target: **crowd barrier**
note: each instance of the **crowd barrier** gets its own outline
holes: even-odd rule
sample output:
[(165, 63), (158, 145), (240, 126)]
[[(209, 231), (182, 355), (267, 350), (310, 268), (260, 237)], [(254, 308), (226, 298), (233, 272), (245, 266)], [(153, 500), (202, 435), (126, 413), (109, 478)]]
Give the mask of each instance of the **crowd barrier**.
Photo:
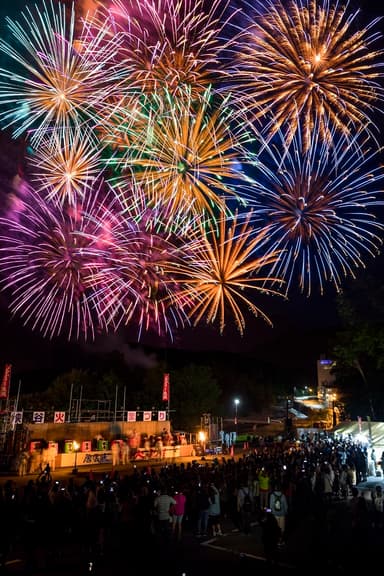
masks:
[[(88, 451), (84, 452), (80, 451), (79, 452), (61, 453), (57, 454), (55, 461), (55, 467), (77, 467), (86, 466), (92, 464), (113, 464), (112, 450), (106, 450)], [(161, 459), (166, 460), (182, 457), (191, 456), (195, 456), (194, 445), (177, 445), (175, 446), (164, 446), (161, 450), (154, 448), (147, 450), (140, 448), (130, 454), (130, 460), (133, 461)]]

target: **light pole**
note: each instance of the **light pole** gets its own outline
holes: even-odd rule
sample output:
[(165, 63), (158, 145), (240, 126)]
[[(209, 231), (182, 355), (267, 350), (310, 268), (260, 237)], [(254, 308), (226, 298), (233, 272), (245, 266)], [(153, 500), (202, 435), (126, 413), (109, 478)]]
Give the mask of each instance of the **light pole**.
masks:
[(238, 431), (238, 406), (240, 402), (241, 401), (237, 398), (234, 399), (235, 411), (235, 419), (234, 421), (235, 425), (236, 437), (237, 439)]
[(206, 435), (205, 431), (201, 430), (198, 434), (198, 438), (201, 446), (201, 448), (203, 455), (205, 455), (206, 449)]
[(73, 449), (75, 453), (74, 467), (72, 471), (73, 474), (77, 474), (78, 473), (77, 462), (77, 456), (80, 445), (77, 441), (74, 441), (73, 444)]
[(334, 428), (337, 424), (337, 419), (335, 407), (335, 404), (337, 397), (336, 393), (333, 393), (332, 396), (332, 420), (333, 426)]

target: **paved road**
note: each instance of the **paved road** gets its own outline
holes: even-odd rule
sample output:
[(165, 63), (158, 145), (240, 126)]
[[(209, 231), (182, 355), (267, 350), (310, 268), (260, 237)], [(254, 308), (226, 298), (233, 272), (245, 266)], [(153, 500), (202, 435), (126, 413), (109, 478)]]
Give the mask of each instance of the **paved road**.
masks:
[[(261, 536), (261, 527), (257, 522), (253, 522), (251, 532), (248, 536), (238, 530), (230, 519), (224, 519), (222, 525), (223, 537), (197, 539), (192, 526), (186, 524), (181, 542), (171, 541), (167, 547), (153, 539), (151, 542), (118, 542), (102, 557), (91, 557), (85, 549), (81, 539), (71, 539), (68, 543), (60, 545), (60, 554), (57, 558), (50, 557), (48, 562), (42, 561), (40, 566), (34, 574), (48, 576), (52, 575), (73, 576), (88, 574), (109, 575), (114, 572), (126, 571), (128, 566), (134, 562), (142, 566), (140, 572), (145, 575), (159, 572), (159, 568), (169, 576), (189, 576), (211, 574), (213, 569), (225, 574), (230, 573), (244, 574), (257, 566), (258, 574), (271, 569), (266, 564)], [(7, 562), (7, 572), (11, 574), (25, 573), (24, 556), (20, 546), (15, 546)], [(287, 573), (292, 565), (289, 548), (280, 550), (275, 570)], [(72, 468), (62, 468), (53, 471), (53, 479), (65, 482), (73, 476)], [(29, 479), (36, 479), (38, 475), (28, 475), (23, 477), (11, 476), (3, 476), (2, 482), (11, 479), (21, 487), (27, 483)], [(110, 465), (101, 465), (91, 470), (96, 478), (111, 472)], [(75, 478), (80, 482), (90, 473), (91, 467), (82, 467)], [(127, 468), (119, 467), (120, 475), (133, 472), (133, 464)], [(137, 467), (148, 466), (148, 463), (138, 463)], [(151, 465), (159, 466), (165, 464), (158, 462)]]
[[(279, 550), (273, 570), (265, 559), (261, 527), (255, 519), (250, 535), (238, 531), (230, 519), (224, 519), (222, 525), (224, 536), (213, 538), (198, 539), (191, 526), (186, 525), (181, 542), (172, 541), (166, 546), (154, 538), (147, 542), (130, 541), (114, 542), (104, 556), (91, 557), (82, 542), (81, 535), (60, 546), (60, 553), (56, 556), (48, 554), (48, 560), (40, 565), (34, 573), (39, 576), (77, 576), (93, 574), (104, 576), (117, 572), (126, 572), (133, 563), (137, 568), (133, 572), (142, 574), (165, 573), (169, 576), (211, 576), (213, 571), (226, 575), (245, 575), (257, 570), (259, 575), (275, 573), (300, 575), (308, 572), (308, 566), (315, 567), (329, 568), (327, 558), (335, 554), (335, 542), (339, 539), (340, 545), (344, 546), (343, 534), (325, 533), (323, 528), (310, 513), (291, 526), (286, 546)], [(25, 569), (22, 552), (17, 545), (9, 557), (6, 569), (9, 574), (25, 574)], [(72, 475), (72, 469), (61, 469), (54, 472), (54, 478), (66, 482)], [(37, 476), (28, 476), (21, 478), (11, 476), (12, 481), (24, 486), (28, 480)], [(93, 473), (101, 476), (110, 471), (109, 466), (101, 466)], [(360, 487), (364, 489), (372, 486), (376, 481), (373, 477)], [(86, 476), (90, 469), (80, 469), (78, 475), (79, 480)], [(344, 511), (345, 503), (336, 501), (334, 509)], [(120, 468), (120, 474), (130, 473), (131, 469)], [(343, 549), (336, 554), (344, 554)], [(9, 477), (2, 477), (4, 482)], [(365, 554), (363, 548), (359, 552)]]
[[(131, 565), (135, 566), (133, 573), (147, 575), (159, 572), (168, 576), (198, 576), (211, 575), (213, 570), (223, 575), (249, 574), (256, 569), (258, 574), (271, 574), (271, 568), (265, 561), (259, 526), (254, 526), (250, 534), (246, 536), (242, 533), (233, 531), (233, 525), (223, 522), (224, 536), (200, 540), (190, 530), (186, 529), (181, 542), (170, 542), (168, 546), (155, 541), (142, 542), (142, 544), (126, 542), (125, 545), (118, 544), (101, 557), (89, 555), (80, 542), (72, 542), (61, 547), (58, 558), (49, 558), (46, 564), (42, 561), (39, 567), (33, 573), (39, 576), (77, 576), (93, 574), (100, 576), (109, 576), (114, 573), (126, 573)], [(8, 574), (25, 574), (23, 557), (16, 549), (7, 565)], [(273, 571), (280, 574), (299, 573), (286, 559), (283, 551), (279, 556)]]

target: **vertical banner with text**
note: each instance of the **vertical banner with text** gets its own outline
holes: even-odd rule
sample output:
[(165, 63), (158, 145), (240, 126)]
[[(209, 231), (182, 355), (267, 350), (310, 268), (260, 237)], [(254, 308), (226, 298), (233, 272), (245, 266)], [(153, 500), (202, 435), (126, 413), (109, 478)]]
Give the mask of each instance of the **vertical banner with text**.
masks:
[(169, 401), (169, 392), (170, 392), (169, 388), (170, 384), (169, 377), (169, 373), (164, 373), (163, 378), (163, 384), (162, 397), (162, 401), (167, 402)]
[(12, 365), (10, 364), (6, 364), (5, 367), (3, 377), (1, 382), (0, 391), (0, 399), (3, 399), (8, 398), (11, 378), (11, 371)]

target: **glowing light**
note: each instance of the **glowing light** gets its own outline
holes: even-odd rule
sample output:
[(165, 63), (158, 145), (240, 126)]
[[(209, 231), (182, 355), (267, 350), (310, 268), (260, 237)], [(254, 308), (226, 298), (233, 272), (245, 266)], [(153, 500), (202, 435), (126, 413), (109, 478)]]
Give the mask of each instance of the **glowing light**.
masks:
[(0, 51), (6, 64), (0, 71), (0, 123), (25, 141), (26, 155), (14, 181), (14, 194), (6, 197), (10, 204), (0, 219), (0, 286), (9, 298), (11, 313), (47, 337), (94, 338), (96, 333), (117, 330), (121, 325), (136, 328), (139, 339), (144, 331), (155, 331), (162, 337), (191, 324), (217, 323), (222, 334), (230, 317), (242, 336), (246, 326), (246, 311), (273, 324), (253, 298), (275, 294), (286, 298), (296, 286), (308, 297), (317, 286), (322, 294), (327, 282), (340, 291), (343, 279), (380, 251), (384, 225), (377, 220), (373, 210), (381, 204), (383, 169), (373, 117), (383, 100), (382, 78), (384, 48), (373, 49), (381, 34), (373, 32), (376, 21), (358, 30), (356, 15), (332, 0), (256, 0), (237, 11), (228, 0), (113, 0), (105, 4), (90, 2), (91, 11), (85, 14), (84, 7), (46, 0), (39, 7), (26, 8), (18, 22), (8, 18), (8, 40), (0, 39)]
[(96, 145), (92, 137), (86, 129), (80, 134), (78, 130), (69, 129), (64, 132), (55, 132), (41, 140), (40, 145), (30, 156), (31, 174), (31, 180), (36, 182), (41, 193), (46, 193), (47, 201), (57, 201), (61, 203), (74, 204), (86, 194), (93, 194), (93, 190), (102, 173), (101, 155), (102, 149)]
[(195, 325), (205, 320), (207, 324), (213, 323), (218, 320), (221, 334), (224, 330), (226, 313), (231, 315), (240, 333), (243, 335), (246, 323), (242, 308), (244, 307), (254, 315), (263, 318), (269, 325), (273, 325), (269, 317), (246, 295), (255, 292), (268, 295), (281, 295), (278, 291), (267, 287), (268, 282), (282, 283), (276, 278), (269, 278), (260, 276), (260, 271), (274, 263), (278, 256), (278, 252), (271, 252), (258, 257), (251, 257), (263, 239), (264, 233), (250, 239), (253, 230), (248, 225), (247, 220), (238, 229), (236, 215), (231, 226), (225, 218), (220, 219), (218, 232), (212, 226), (206, 234), (202, 231), (201, 242), (195, 249), (191, 255), (185, 254), (181, 264), (176, 268), (171, 268), (175, 278), (186, 286), (181, 294), (189, 294), (194, 301), (189, 314)]
[(259, 120), (264, 134), (272, 136), (279, 130), (283, 130), (286, 140), (290, 141), (300, 125), (304, 147), (308, 147), (315, 123), (323, 139), (330, 140), (329, 122), (341, 133), (353, 136), (356, 132), (363, 131), (375, 132), (373, 112), (380, 111), (379, 105), (383, 100), (383, 88), (379, 81), (383, 76), (383, 49), (378, 42), (381, 37), (379, 30), (373, 31), (379, 20), (373, 20), (366, 28), (358, 29), (356, 21), (359, 12), (348, 13), (348, 2), (344, 5), (326, 0), (302, 0), (283, 2), (279, 0), (266, 0), (253, 3), (245, 3), (246, 25), (241, 36), (242, 40), (234, 56), (238, 62), (237, 70), (240, 88), (255, 119)]
[(106, 20), (110, 19), (115, 30), (124, 33), (124, 43), (121, 52), (122, 67), (128, 67), (127, 88), (135, 88), (146, 94), (158, 93), (164, 90), (175, 97), (183, 97), (185, 92), (191, 93), (194, 100), (200, 98), (211, 85), (220, 87), (225, 77), (225, 52), (233, 40), (224, 38), (223, 28), (232, 17), (226, 13), (229, 4), (227, 0), (211, 0), (208, 4), (203, 0), (124, 0), (112, 0), (105, 8), (101, 7), (93, 21), (95, 26), (97, 20), (103, 29)]
[(133, 141), (122, 159), (113, 157), (109, 163), (118, 169), (129, 169), (135, 181), (145, 189), (149, 203), (160, 203), (172, 208), (173, 213), (188, 212), (194, 217), (206, 214), (213, 218), (217, 210), (223, 208), (225, 199), (229, 197), (241, 201), (240, 189), (246, 186), (247, 181), (242, 172), (238, 167), (247, 157), (244, 145), (254, 139), (240, 123), (236, 114), (223, 103), (215, 107), (209, 106), (209, 95), (194, 108), (191, 99), (174, 102), (168, 99), (168, 111), (163, 100), (159, 106), (161, 113), (150, 115), (145, 139)]
[(339, 291), (346, 275), (353, 276), (357, 268), (365, 266), (365, 258), (378, 255), (382, 242), (382, 234), (384, 227), (371, 210), (383, 204), (381, 183), (384, 177), (382, 165), (374, 166), (380, 151), (374, 148), (368, 139), (361, 141), (357, 135), (353, 141), (338, 137), (332, 132), (334, 145), (331, 149), (322, 140), (316, 124), (310, 148), (304, 153), (298, 133), (288, 147), (281, 133), (272, 146), (265, 146), (259, 157), (252, 196), (249, 200), (249, 206), (254, 208), (251, 221), (255, 227), (264, 229), (267, 244), (270, 250), (280, 250), (280, 257), (272, 267), (271, 273), (285, 278), (287, 290), (294, 285), (309, 296), (314, 288), (323, 293), (325, 284), (330, 283)]
[[(0, 49), (11, 61), (11, 69), (0, 69), (0, 102), (3, 108), (0, 114), (0, 119), (5, 126), (15, 126), (14, 134), (16, 138), (28, 130), (31, 141), (37, 144), (46, 131), (53, 127), (65, 129), (73, 124), (79, 131), (83, 123), (94, 119), (97, 104), (103, 101), (118, 85), (118, 75), (115, 70), (114, 61), (120, 40), (119, 35), (109, 36), (105, 28), (101, 28), (96, 36), (91, 36), (86, 21), (80, 34), (80, 40), (75, 38), (75, 16), (74, 3), (70, 11), (61, 3), (42, 3), (42, 10), (26, 8), (21, 23), (6, 18), (13, 42), (0, 40)], [(19, 45), (20, 51), (12, 46), (14, 41)]]
[[(175, 233), (166, 230), (154, 210), (143, 205), (137, 191), (130, 199), (125, 191), (124, 195), (115, 196), (116, 202), (107, 220), (113, 224), (110, 228), (111, 241), (109, 245), (104, 244), (105, 250), (101, 247), (100, 260), (104, 263), (93, 276), (92, 280), (99, 300), (98, 310), (101, 310), (107, 325), (111, 324), (116, 328), (122, 325), (132, 325), (137, 327), (139, 340), (142, 333), (148, 331), (156, 331), (161, 335), (167, 334), (172, 338), (173, 330), (190, 323), (184, 309), (185, 305), (191, 300), (187, 294), (181, 294), (178, 282), (168, 272), (169, 268), (179, 265), (181, 255), (179, 245), (182, 240), (183, 253), (193, 250), (195, 234), (191, 230), (187, 241), (187, 232), (177, 228)], [(105, 213), (99, 222), (99, 227), (104, 228)], [(94, 234), (94, 241), (100, 234), (96, 227)], [(120, 218), (113, 218), (117, 210)]]
[(103, 210), (97, 194), (84, 205), (65, 209), (58, 205), (45, 203), (40, 194), (28, 185), (23, 185), (19, 196), (7, 216), (0, 219), (0, 223), (2, 234), (0, 238), (0, 282), (3, 290), (9, 294), (9, 307), (12, 314), (21, 316), (25, 324), (51, 338), (67, 333), (68, 338), (94, 338), (95, 332), (106, 330), (106, 326), (96, 300), (90, 279), (101, 264), (94, 256), (101, 253), (97, 246), (109, 239), (99, 233), (95, 238), (96, 249), (83, 233), (93, 224), (86, 217), (87, 210), (97, 215), (97, 210)]

